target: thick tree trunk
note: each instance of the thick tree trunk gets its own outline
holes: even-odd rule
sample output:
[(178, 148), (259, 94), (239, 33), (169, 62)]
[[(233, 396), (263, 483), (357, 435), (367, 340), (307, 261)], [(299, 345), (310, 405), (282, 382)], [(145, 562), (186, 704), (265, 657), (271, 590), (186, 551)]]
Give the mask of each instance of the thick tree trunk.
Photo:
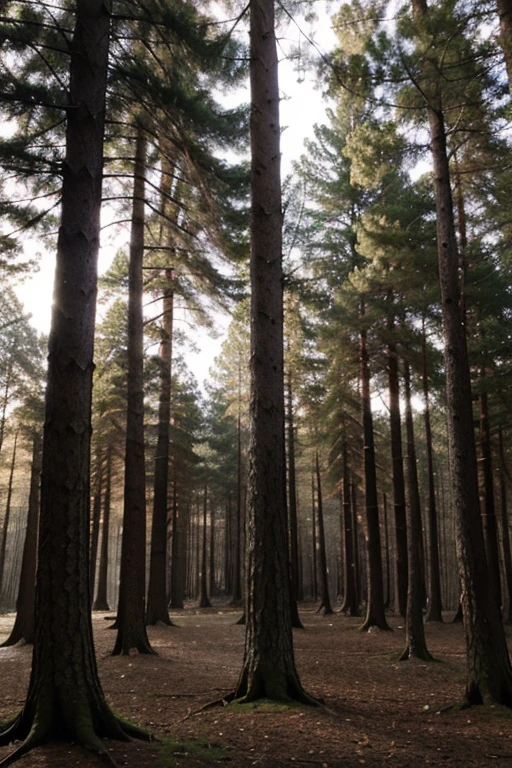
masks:
[(500, 425), (498, 433), (499, 466), (500, 492), (500, 520), (502, 537), (504, 569), (505, 573), (505, 582), (507, 597), (507, 613), (505, 619), (508, 624), (512, 623), (512, 559), (511, 554), (509, 524), (507, 504), (507, 472), (505, 458), (503, 439), (503, 430)]
[(322, 492), (320, 468), (318, 452), (315, 453), (315, 466), (317, 493), (318, 534), (319, 546), (319, 572), (321, 588), (321, 602), (317, 612), (321, 612), (325, 615), (329, 615), (333, 613), (329, 592), (325, 534), (324, 526), (323, 509)]
[[(366, 331), (361, 329), (360, 336), (361, 394), (361, 400), (363, 427), (364, 477), (365, 487), (366, 529), (367, 559), (367, 585), (368, 589), (365, 621), (360, 628), (367, 631), (372, 625), (384, 630), (390, 630), (385, 616), (383, 589), (381, 544), (379, 521), (375, 454), (370, 392), (370, 372), (368, 362)], [(364, 317), (364, 300), (361, 300), (361, 316)]]
[(353, 523), (350, 482), (347, 445), (343, 443), (343, 530), (344, 534), (343, 538), (344, 548), (344, 578), (345, 590), (343, 602), (341, 608), (341, 612), (348, 613), (352, 616), (360, 616), (357, 586), (357, 569), (355, 553), (356, 540)]
[[(439, 96), (435, 103), (427, 106), (434, 171), (434, 186), (437, 216), (437, 238), (445, 350), (447, 419), (460, 581), (462, 593), (461, 597), (466, 643), (467, 667), (466, 696), (468, 703), (483, 703), (492, 702), (512, 706), (512, 671), (499, 607), (489, 587), (489, 575), (485, 555), (479, 502), (470, 374), (465, 327), (461, 315), (459, 277), (459, 257), (456, 240), (445, 127), (441, 100)], [(429, 12), (425, 0), (413, 0), (413, 8), (416, 19), (421, 20)]]
[(427, 508), (429, 527), (429, 563), (430, 561), (428, 592), (428, 606), (425, 621), (430, 622), (443, 622), (442, 611), (441, 584), (438, 526), (438, 520), (435, 490), (435, 481), (432, 433), (430, 415), (429, 387), (428, 382), (426, 352), (426, 341), (424, 336), (423, 341), (423, 381), (425, 434), (427, 461), (428, 491), (428, 504)]
[(482, 389), (479, 399), (480, 405), (480, 461), (483, 485), (482, 523), (485, 549), (489, 575), (489, 587), (494, 593), (498, 606), (502, 604), (500, 564), (499, 563), (499, 551), (495, 503), (489, 416), (488, 397), (485, 388), (485, 370), (480, 371), (480, 382)]
[(158, 419), (158, 433), (155, 462), (153, 511), (151, 538), (150, 566), (146, 620), (148, 625), (160, 624), (171, 625), (167, 601), (167, 565), (168, 499), (169, 443), (171, 405), (171, 379), (174, 293), (172, 268), (165, 269), (166, 283), (163, 300), (163, 312), (159, 355), (160, 373), (160, 389)]
[(154, 653), (147, 635), (145, 621), (146, 520), (144, 435), (143, 356), (143, 321), (142, 304), (143, 290), (142, 273), (144, 250), (144, 209), (146, 154), (146, 140), (143, 126), (138, 124), (136, 137), (129, 270), (127, 411), (123, 527), (119, 598), (117, 616), (117, 636), (112, 655), (127, 654), (134, 648), (140, 653)]
[[(390, 434), (391, 441), (392, 475), (396, 554), (395, 569), (396, 591), (398, 603), (397, 607), (400, 615), (405, 616), (406, 611), (408, 578), (405, 482), (403, 464), (398, 366), (398, 360), (395, 347), (392, 343), (388, 347), (387, 367), (388, 377)], [(395, 324), (391, 319), (391, 329)]]
[(109, 562), (109, 539), (111, 496), (112, 468), (112, 447), (109, 443), (106, 450), (105, 483), (103, 498), (103, 513), (102, 532), (99, 567), (98, 574), (98, 582), (96, 598), (93, 605), (93, 610), (102, 611), (110, 611), (107, 594), (107, 581)]
[(42, 453), (41, 437), (35, 434), (33, 442), (31, 476), (25, 539), (23, 551), (20, 580), (16, 606), (16, 619), (10, 634), (1, 647), (14, 645), (21, 641), (27, 644), (33, 643), (34, 635), (35, 583), (37, 552), (37, 536), (39, 505), (39, 496)]
[(264, 697), (281, 701), (295, 699), (312, 704), (317, 703), (303, 691), (295, 666), (290, 608), (290, 589), (286, 507), (286, 490), (283, 357), (282, 211), (281, 202), (278, 61), (274, 25), (274, 0), (250, 0), (251, 155), (251, 373), (249, 490), (247, 517), (247, 558), (246, 635), (243, 667), (234, 696), (249, 701)]
[(404, 361), (405, 407), (407, 442), (407, 472), (409, 496), (408, 502), (408, 536), (408, 587), (406, 621), (406, 647), (401, 657), (402, 661), (413, 657), (428, 661), (432, 658), (427, 648), (426, 643), (423, 620), (423, 598), (424, 588), (422, 556), (420, 543), (422, 539), (422, 524), (417, 472), (417, 467), (411, 397), (410, 367), (408, 363)]
[(1, 763), (3, 768), (46, 739), (57, 738), (80, 743), (108, 757), (102, 737), (127, 739), (138, 730), (119, 721), (108, 707), (100, 686), (94, 652), (90, 609), (89, 572), (90, 439), (94, 328), (97, 279), (97, 257), (99, 244), (105, 97), (109, 40), (109, 7), (103, 0), (77, 0), (75, 7), (75, 32), (70, 44), (71, 72), (66, 134), (66, 154), (63, 166), (62, 201), (49, 349), (41, 485), (41, 506), (37, 572), (33, 664), (25, 705), (20, 715), (0, 736), (1, 743), (24, 740), (15, 752)]

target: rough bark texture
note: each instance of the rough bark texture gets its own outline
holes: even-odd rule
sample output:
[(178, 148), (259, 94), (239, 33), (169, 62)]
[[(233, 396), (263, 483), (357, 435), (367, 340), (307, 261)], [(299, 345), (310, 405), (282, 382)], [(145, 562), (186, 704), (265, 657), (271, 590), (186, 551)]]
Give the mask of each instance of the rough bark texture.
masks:
[(480, 394), (480, 466), (483, 483), (482, 519), (485, 549), (489, 575), (489, 585), (495, 596), (498, 606), (502, 605), (501, 582), (499, 559), (499, 551), (495, 503), (491, 440), (490, 431), (488, 397), (485, 388), (485, 371), (481, 370), (480, 375), (480, 383), (483, 390)]
[(148, 626), (160, 622), (168, 625), (172, 624), (168, 611), (166, 582), (167, 578), (167, 559), (168, 503), (169, 449), (170, 417), (171, 413), (171, 379), (174, 295), (173, 280), (173, 270), (169, 267), (166, 271), (166, 286), (163, 299), (163, 313), (159, 354), (160, 372), (160, 386), (158, 420), (158, 433), (155, 463), (153, 511), (152, 521), (150, 565), (146, 619)]
[[(374, 625), (383, 630), (389, 630), (385, 615), (383, 588), (381, 542), (380, 534), (378, 504), (373, 423), (371, 408), (370, 387), (370, 370), (369, 372), (366, 332), (361, 329), (360, 338), (361, 397), (363, 428), (364, 473), (366, 520), (367, 568), (367, 587), (368, 591), (365, 621), (360, 629), (367, 630)], [(364, 316), (364, 301), (361, 301), (361, 315)]]
[(146, 163), (146, 140), (143, 128), (139, 124), (136, 139), (129, 269), (127, 409), (123, 526), (119, 599), (117, 615), (117, 635), (113, 654), (129, 654), (133, 648), (142, 653), (153, 653), (146, 631), (145, 616), (146, 509), (145, 486), (143, 367), (143, 353), (142, 272), (144, 249), (144, 178)]
[(251, 375), (249, 485), (247, 520), (247, 560), (246, 635), (243, 668), (234, 696), (248, 701), (264, 697), (282, 701), (293, 699), (315, 703), (302, 689), (295, 666), (290, 609), (288, 542), (286, 532), (286, 485), (284, 431), (283, 336), (282, 213), (281, 202), (278, 61), (274, 28), (274, 0), (252, 0), (250, 5), (251, 159)]
[(20, 739), (24, 742), (1, 766), (8, 765), (33, 747), (50, 738), (61, 738), (79, 743), (108, 756), (101, 737), (126, 738), (137, 730), (119, 722), (107, 705), (98, 678), (92, 638), (89, 584), (89, 532), (91, 400), (98, 247), (99, 243), (104, 119), (109, 30), (109, 10), (104, 0), (77, 0), (75, 8), (75, 32), (70, 44), (71, 74), (66, 134), (66, 154), (63, 166), (62, 202), (49, 350), (41, 483), (41, 502), (37, 573), (33, 664), (25, 706), (11, 726), (0, 735), (1, 744)]
[[(494, 596), (489, 589), (489, 579), (484, 547), (479, 501), (471, 386), (465, 327), (461, 315), (459, 276), (459, 257), (456, 240), (445, 127), (441, 96), (437, 95), (434, 102), (427, 105), (433, 164), (437, 219), (437, 240), (445, 352), (447, 421), (453, 494), (462, 609), (466, 641), (467, 663), (466, 698), (469, 703), (485, 703), (492, 702), (512, 706), (512, 671), (500, 611)], [(413, 0), (412, 6), (416, 20), (420, 22), (429, 12), (425, 0)]]
[(387, 362), (389, 401), (389, 413), (391, 448), (392, 464), (392, 475), (395, 533), (396, 558), (395, 563), (395, 577), (398, 608), (400, 615), (405, 616), (407, 600), (407, 585), (408, 581), (407, 556), (406, 505), (404, 471), (403, 466), (399, 384), (398, 371), (398, 361), (395, 345), (389, 345)]
[(510, 545), (510, 539), (507, 500), (508, 496), (507, 491), (507, 471), (505, 459), (503, 440), (503, 430), (500, 425), (498, 433), (499, 458), (500, 506), (500, 517), (503, 552), (503, 558), (505, 577), (506, 596), (507, 612), (504, 619), (508, 623), (512, 623), (512, 559)]
[(405, 625), (406, 631), (406, 646), (401, 658), (403, 660), (413, 657), (428, 661), (432, 658), (427, 649), (423, 621), (423, 570), (420, 543), (422, 539), (422, 525), (418, 483), (413, 421), (411, 398), (410, 366), (405, 362), (404, 367), (405, 399), (407, 444), (407, 472), (409, 495), (407, 511), (408, 533), (408, 581), (407, 608)]
[(37, 552), (37, 536), (39, 505), (39, 495), (42, 453), (41, 437), (36, 434), (33, 441), (32, 460), (26, 532), (22, 558), (21, 574), (16, 604), (16, 619), (10, 635), (2, 645), (10, 646), (20, 642), (31, 644), (34, 638), (35, 583)]

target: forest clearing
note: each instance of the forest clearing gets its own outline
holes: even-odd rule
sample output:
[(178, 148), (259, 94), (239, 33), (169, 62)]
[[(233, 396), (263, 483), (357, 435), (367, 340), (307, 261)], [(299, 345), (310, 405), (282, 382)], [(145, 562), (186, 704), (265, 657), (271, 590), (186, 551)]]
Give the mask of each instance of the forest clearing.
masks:
[[(236, 625), (239, 614), (232, 608), (219, 604), (211, 609), (188, 608), (171, 616), (177, 627), (149, 627), (149, 636), (158, 655), (110, 656), (114, 635), (104, 617), (111, 614), (94, 613), (95, 643), (101, 680), (108, 701), (116, 713), (151, 730), (163, 742), (150, 744), (109, 742), (107, 748), (118, 764), (130, 768), (191, 768), (197, 766), (230, 765), (234, 768), (259, 767), (314, 766), (328, 768), (448, 766), (452, 768), (507, 766), (512, 759), (511, 713), (498, 708), (476, 707), (464, 710), (441, 711), (461, 699), (464, 683), (464, 645), (462, 623), (452, 624), (452, 614), (446, 613), (444, 624), (428, 623), (426, 630), (429, 646), (436, 662), (396, 661), (404, 645), (403, 619), (388, 617), (394, 632), (358, 632), (362, 619), (338, 615), (321, 617), (310, 606), (300, 612), (305, 628), (294, 632), (297, 665), (306, 691), (324, 700), (325, 707), (315, 708), (268, 703), (201, 710), (206, 704), (227, 694), (235, 685), (241, 668), (245, 627)], [(32, 647), (0, 648), (0, 669), (3, 695), (0, 702), (2, 720), (22, 707), (29, 675)], [(35, 768), (95, 768), (101, 764), (101, 758), (75, 745), (52, 743), (36, 749), (20, 762)], [(4, 640), (14, 619), (11, 614), (0, 617), (0, 641)], [(2, 747), (0, 757), (8, 754), (10, 748)]]

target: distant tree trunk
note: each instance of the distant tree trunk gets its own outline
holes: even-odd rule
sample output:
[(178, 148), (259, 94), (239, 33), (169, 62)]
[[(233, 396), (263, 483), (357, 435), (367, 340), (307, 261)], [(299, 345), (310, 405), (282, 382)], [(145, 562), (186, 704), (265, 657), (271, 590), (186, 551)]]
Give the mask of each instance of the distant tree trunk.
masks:
[[(379, 520), (373, 425), (370, 394), (370, 374), (368, 362), (368, 357), (366, 331), (361, 329), (360, 336), (361, 394), (363, 429), (364, 474), (365, 490), (367, 562), (367, 582), (368, 588), (366, 616), (361, 629), (366, 630), (373, 626), (383, 630), (389, 630), (385, 615), (383, 589), (382, 559)], [(361, 317), (365, 316), (364, 299), (361, 299)]]
[(315, 458), (315, 464), (317, 491), (318, 536), (319, 542), (319, 563), (321, 591), (321, 603), (316, 613), (322, 612), (325, 616), (333, 613), (329, 592), (327, 563), (325, 533), (324, 526), (322, 493), (320, 467), (318, 453), (316, 451)]
[(290, 553), (292, 593), (296, 600), (303, 600), (303, 595), (302, 586), (300, 582), (299, 573), (298, 528), (297, 496), (296, 479), (295, 452), (295, 433), (293, 407), (293, 399), (291, 375), (290, 372), (287, 378), (287, 419), (288, 469), (288, 507), (289, 519)]
[(217, 586), (216, 588), (215, 569), (216, 571), (215, 562), (216, 564), (215, 549), (216, 544), (215, 535), (215, 509), (213, 505), (211, 505), (210, 510), (210, 549), (209, 572), (209, 592), (212, 597), (216, 592)]
[(274, 0), (252, 0), (250, 10), (251, 154), (251, 376), (249, 478), (247, 519), (246, 595), (246, 635), (243, 668), (233, 696), (248, 701), (264, 697), (281, 701), (297, 700), (312, 704), (316, 702), (304, 692), (295, 667), (290, 607), (288, 539), (287, 535), (283, 355), (282, 211), (281, 200), (278, 62), (274, 25)]
[(512, 563), (507, 502), (507, 474), (503, 438), (503, 430), (500, 424), (498, 432), (499, 465), (500, 493), (500, 517), (502, 537), (506, 592), (507, 592), (507, 613), (505, 620), (507, 624), (512, 623)]
[(18, 432), (15, 436), (9, 475), (4, 519), (3, 523), (2, 536), (0, 542), (0, 601), (2, 594), (2, 590), (5, 572), (5, 562), (6, 548), (10, 518), (12, 494), (13, 483), (16, 459)]
[(180, 610), (184, 608), (184, 602), (187, 566), (186, 560), (187, 544), (187, 516), (183, 507), (179, 506), (176, 485), (174, 482), (173, 487), (172, 516), (173, 526), (171, 553), (171, 569), (170, 608), (174, 610)]
[(107, 594), (107, 582), (109, 562), (109, 539), (111, 496), (112, 468), (112, 447), (109, 443), (106, 450), (105, 483), (103, 498), (103, 513), (102, 532), (99, 567), (98, 574), (98, 583), (96, 597), (93, 606), (93, 610), (102, 611), (110, 611)]
[(208, 493), (208, 487), (206, 484), (204, 489), (203, 510), (202, 541), (201, 563), (200, 566), (201, 571), (200, 576), (200, 593), (199, 608), (211, 608), (211, 603), (208, 596), (208, 578), (207, 525)]
[(361, 563), (359, 541), (359, 536), (357, 492), (356, 480), (353, 476), (350, 485), (350, 495), (352, 520), (353, 542), (354, 574), (355, 589), (357, 605), (360, 606), (362, 589), (361, 586)]
[[(405, 485), (402, 450), (402, 439), (398, 366), (398, 359), (394, 344), (388, 344), (387, 362), (389, 401), (389, 414), (391, 445), (393, 495), (395, 530), (395, 545), (396, 555), (395, 570), (397, 605), (400, 615), (404, 617), (406, 612), (408, 576), (407, 563), (407, 538)], [(392, 318), (388, 322), (390, 332), (394, 327), (394, 322)]]
[(242, 519), (243, 497), (242, 468), (242, 447), (241, 424), (241, 404), (240, 400), (241, 382), (239, 384), (239, 403), (237, 421), (237, 493), (234, 525), (233, 528), (233, 548), (232, 553), (233, 573), (232, 580), (233, 590), (231, 603), (238, 606), (242, 600), (242, 594), (241, 541)]
[(150, 571), (149, 576), (146, 622), (149, 625), (161, 624), (172, 625), (169, 615), (167, 600), (167, 564), (168, 502), (169, 444), (171, 405), (171, 374), (173, 333), (174, 277), (172, 267), (165, 270), (166, 283), (163, 300), (163, 310), (159, 359), (160, 386), (158, 420), (158, 434), (155, 461), (153, 509), (151, 537)]
[(41, 486), (41, 503), (35, 609), (34, 660), (25, 704), (18, 718), (0, 734), (0, 744), (25, 740), (2, 764), (9, 764), (49, 738), (79, 743), (109, 759), (102, 737), (124, 739), (141, 734), (139, 729), (117, 719), (106, 703), (98, 678), (92, 634), (89, 585), (90, 442), (94, 330), (102, 180), (104, 119), (110, 24), (109, 4), (102, 0), (77, 0), (75, 7), (75, 31), (69, 44), (70, 64), (69, 108), (66, 117), (66, 147), (62, 170), (61, 211), (49, 348)]
[[(512, 706), (512, 671), (499, 607), (489, 586), (480, 512), (477, 476), (477, 466), (473, 422), (471, 386), (465, 327), (461, 318), (459, 275), (459, 258), (455, 231), (445, 124), (441, 99), (439, 95), (435, 102), (427, 106), (434, 171), (434, 186), (437, 215), (437, 238), (445, 349), (447, 418), (460, 580), (461, 584), (467, 660), (466, 700), (471, 704), (492, 702)], [(429, 13), (425, 0), (412, 0), (415, 19), (420, 23)]]
[(13, 369), (13, 364), (12, 360), (9, 360), (5, 378), (5, 384), (0, 409), (0, 453), (2, 449), (4, 441), (7, 410), (9, 399)]
[(342, 452), (343, 452), (343, 508), (344, 576), (345, 592), (343, 602), (341, 608), (341, 612), (348, 613), (352, 616), (360, 616), (357, 588), (357, 578), (355, 552), (355, 547), (356, 543), (355, 539), (351, 499), (351, 494), (347, 446), (344, 441)]
[(33, 439), (32, 460), (27, 520), (26, 525), (26, 534), (23, 551), (20, 580), (16, 605), (16, 619), (10, 634), (1, 647), (15, 645), (21, 641), (26, 644), (33, 644), (34, 634), (35, 584), (37, 552), (37, 535), (39, 504), (39, 495), (42, 454), (42, 444), (40, 435), (35, 434)]
[(143, 292), (142, 271), (144, 251), (144, 210), (146, 155), (147, 149), (144, 128), (139, 123), (136, 137), (129, 270), (127, 408), (123, 528), (119, 598), (117, 616), (117, 636), (112, 655), (127, 654), (133, 649), (146, 654), (154, 653), (147, 636), (145, 620), (146, 521), (144, 434), (143, 357), (143, 321), (142, 304)]
[(384, 538), (384, 545), (386, 569), (386, 579), (385, 584), (386, 588), (385, 595), (385, 608), (389, 607), (391, 603), (391, 562), (389, 542), (388, 525), (387, 500), (387, 494), (383, 492), (383, 516)]
[(423, 568), (420, 543), (422, 539), (422, 525), (418, 483), (413, 418), (412, 411), (410, 369), (408, 362), (404, 362), (405, 406), (407, 441), (407, 473), (409, 494), (408, 513), (408, 594), (406, 618), (406, 647), (400, 658), (404, 660), (414, 657), (429, 662), (432, 658), (427, 648), (426, 643), (423, 620)]
[(435, 491), (432, 431), (431, 427), (429, 390), (427, 368), (425, 333), (423, 339), (423, 382), (425, 435), (427, 460), (428, 494), (429, 546), (429, 559), (430, 563), (428, 597), (428, 606), (425, 621), (430, 622), (443, 622), (442, 611), (441, 584), (437, 509)]
[(90, 588), (91, 602), (94, 598), (98, 548), (99, 534), (103, 485), (103, 451), (98, 446), (98, 451), (96, 459), (95, 478), (95, 486), (93, 495), (91, 540), (90, 549)]
[(480, 406), (480, 461), (483, 484), (483, 498), (482, 523), (488, 571), (489, 586), (494, 592), (498, 606), (502, 606), (501, 581), (499, 559), (499, 551), (494, 491), (494, 486), (492, 462), (492, 454), (489, 419), (488, 395), (485, 390), (486, 382), (485, 370), (481, 369), (480, 374), (481, 393), (479, 398)]
[(317, 554), (318, 539), (317, 535), (316, 526), (315, 480), (313, 467), (312, 469), (311, 481), (312, 521), (312, 529), (311, 533), (312, 537), (312, 598), (316, 601), (318, 597), (318, 577)]

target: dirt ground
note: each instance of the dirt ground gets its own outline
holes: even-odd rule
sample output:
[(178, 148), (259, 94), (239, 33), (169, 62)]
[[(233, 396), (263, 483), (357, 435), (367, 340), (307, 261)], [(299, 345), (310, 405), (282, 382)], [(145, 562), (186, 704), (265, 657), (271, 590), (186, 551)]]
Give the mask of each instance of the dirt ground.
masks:
[[(329, 617), (316, 616), (312, 607), (300, 612), (306, 629), (294, 630), (297, 666), (305, 690), (325, 701), (324, 708), (284, 707), (267, 704), (257, 708), (230, 706), (198, 711), (204, 705), (227, 694), (236, 683), (243, 655), (244, 627), (234, 624), (239, 615), (221, 605), (201, 611), (191, 607), (172, 615), (175, 628), (149, 628), (150, 639), (159, 656), (110, 657), (115, 635), (101, 613), (94, 614), (95, 639), (101, 682), (114, 711), (152, 731), (160, 742), (107, 743), (108, 751), (118, 765), (130, 768), (187, 768), (225, 764), (235, 767), (283, 768), (287, 766), (319, 766), (323, 768), (378, 768), (418, 768), (431, 765), (462, 768), (512, 765), (512, 714), (497, 708), (441, 711), (461, 698), (464, 687), (463, 627), (449, 623), (427, 626), (427, 642), (438, 663), (399, 662), (394, 659), (402, 649), (404, 634), (399, 618), (389, 617), (393, 632), (358, 632), (359, 620), (336, 615)], [(31, 647), (0, 648), (0, 720), (15, 714), (23, 704), (31, 664)], [(71, 744), (50, 744), (32, 751), (17, 764), (34, 768), (97, 768), (101, 763), (99, 757)], [(14, 616), (0, 616), (0, 642), (7, 636)], [(1, 747), (0, 758), (7, 755), (13, 747)]]

